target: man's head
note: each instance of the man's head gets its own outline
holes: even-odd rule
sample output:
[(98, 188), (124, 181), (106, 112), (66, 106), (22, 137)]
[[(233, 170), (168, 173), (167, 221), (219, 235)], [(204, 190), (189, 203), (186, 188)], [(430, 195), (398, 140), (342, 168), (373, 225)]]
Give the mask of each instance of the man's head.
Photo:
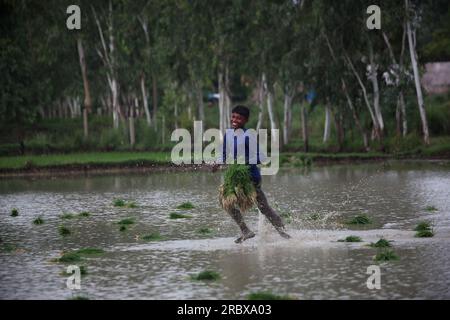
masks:
[(250, 113), (249, 109), (247, 107), (240, 105), (239, 105), (234, 108), (233, 107), (231, 118), (231, 125), (233, 129), (236, 129), (243, 128), (248, 121)]

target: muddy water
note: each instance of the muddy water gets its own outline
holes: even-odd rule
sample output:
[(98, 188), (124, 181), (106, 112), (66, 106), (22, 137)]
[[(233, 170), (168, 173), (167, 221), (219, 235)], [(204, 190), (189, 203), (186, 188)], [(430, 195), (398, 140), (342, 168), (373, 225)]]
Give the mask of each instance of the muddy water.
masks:
[[(281, 170), (276, 177), (264, 177), (263, 187), (271, 204), (283, 215), (292, 215), (288, 229), (292, 236), (291, 240), (282, 240), (256, 211), (248, 212), (246, 219), (258, 236), (242, 245), (235, 245), (233, 241), (238, 235), (238, 229), (218, 206), (217, 191), (222, 175), (209, 173), (136, 174), (71, 178), (35, 179), (0, 179), (0, 299), (67, 299), (78, 294), (93, 299), (245, 299), (250, 292), (267, 291), (300, 299), (413, 299), (417, 298), (450, 299), (450, 166), (438, 162), (413, 164), (391, 162), (383, 164), (321, 167), (308, 170), (297, 168)], [(80, 290), (73, 292), (66, 287), (67, 277), (60, 275), (68, 266), (51, 261), (63, 252), (88, 247), (105, 249), (104, 255), (86, 257), (79, 265), (87, 266), (88, 274), (82, 277)], [(375, 264), (373, 257), (378, 251), (369, 247), (368, 243), (377, 241), (381, 237), (392, 240), (393, 249), (401, 260), (381, 264), (381, 290), (368, 290), (366, 283), (368, 266)], [(424, 239), (415, 238), (412, 228), (423, 219), (433, 221), (436, 237)], [(221, 280), (211, 283), (192, 281), (189, 276), (207, 269), (220, 272)], [(365, 214), (374, 220), (373, 224), (363, 228), (348, 227), (344, 221), (358, 214)], [(175, 207), (188, 200), (197, 207), (186, 212), (192, 219), (170, 220), (170, 212), (182, 212)], [(116, 208), (111, 203), (118, 198), (134, 201), (138, 208)], [(89, 210), (91, 217), (64, 220), (60, 217), (63, 212), (75, 214)], [(132, 217), (137, 222), (124, 232), (119, 231), (118, 220)], [(142, 236), (159, 231), (164, 241), (153, 242), (143, 241)], [(350, 235), (361, 236), (363, 243), (344, 243), (336, 241)], [(63, 224), (73, 232), (70, 236), (60, 237), (58, 229)], [(40, 215), (46, 222), (42, 225), (33, 225), (32, 221)], [(204, 236), (197, 231), (207, 227), (213, 232)], [(19, 217), (10, 217), (11, 208), (19, 209)], [(438, 211), (427, 211), (426, 206), (435, 206)]]

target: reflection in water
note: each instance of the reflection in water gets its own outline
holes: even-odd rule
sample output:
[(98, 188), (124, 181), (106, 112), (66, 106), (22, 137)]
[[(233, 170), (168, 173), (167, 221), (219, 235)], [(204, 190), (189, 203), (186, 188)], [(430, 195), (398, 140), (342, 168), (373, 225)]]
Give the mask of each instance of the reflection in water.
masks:
[[(450, 298), (449, 246), (450, 242), (450, 169), (436, 164), (420, 166), (395, 164), (389, 166), (380, 164), (315, 168), (311, 170), (284, 169), (276, 176), (263, 178), (263, 186), (270, 202), (280, 213), (293, 218), (289, 227), (294, 239), (287, 241), (279, 238), (255, 210), (247, 214), (246, 218), (258, 237), (238, 247), (232, 241), (239, 231), (218, 205), (217, 188), (221, 181), (220, 174), (205, 173), (139, 174), (43, 179), (0, 179), (0, 299), (67, 299), (73, 294), (65, 287), (66, 278), (60, 275), (66, 266), (50, 262), (62, 252), (87, 247), (103, 248), (107, 251), (104, 255), (85, 259), (83, 263), (88, 269), (88, 275), (83, 278), (81, 294), (100, 299), (244, 299), (249, 292), (261, 290), (290, 295), (300, 299), (427, 298)], [(368, 243), (377, 241), (382, 236), (394, 241), (394, 249), (401, 259), (397, 262), (382, 265), (382, 289), (373, 291), (366, 289), (367, 267), (372, 264), (376, 250), (368, 247)], [(417, 222), (427, 218), (434, 222), (436, 235), (433, 239), (417, 239), (411, 230)], [(358, 214), (368, 214), (375, 222), (368, 228), (348, 231), (345, 220)], [(191, 282), (189, 275), (211, 268), (221, 273), (222, 279), (216, 283)], [(197, 208), (188, 212), (193, 218), (188, 220), (170, 220), (169, 215), (181, 202), (191, 201)], [(115, 208), (111, 202), (118, 198), (137, 202), (138, 208)], [(91, 217), (62, 220), (60, 216), (63, 212), (78, 213), (89, 210)], [(125, 232), (120, 232), (117, 222), (124, 218), (134, 218), (137, 222)], [(142, 240), (142, 235), (159, 232), (165, 241), (149, 243)], [(336, 242), (350, 235), (360, 236), (364, 242), (352, 244)], [(73, 234), (63, 239), (58, 233), (58, 226), (63, 224), (70, 228)], [(32, 220), (41, 215), (46, 223), (40, 226), (33, 225)], [(203, 236), (197, 231), (205, 226), (214, 232)], [(9, 216), (11, 208), (19, 208), (20, 215), (15, 218)], [(436, 206), (439, 210), (435, 212), (425, 211), (426, 206)]]

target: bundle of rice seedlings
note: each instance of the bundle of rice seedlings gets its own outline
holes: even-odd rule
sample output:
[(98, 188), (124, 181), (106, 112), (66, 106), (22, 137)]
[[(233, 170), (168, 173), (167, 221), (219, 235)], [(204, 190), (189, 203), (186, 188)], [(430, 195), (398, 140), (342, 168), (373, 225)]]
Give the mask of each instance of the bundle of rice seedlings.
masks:
[(222, 207), (228, 211), (236, 207), (238, 207), (242, 212), (246, 212), (254, 206), (256, 202), (256, 191), (250, 175), (249, 167), (245, 165), (233, 164), (228, 167), (224, 175), (224, 182), (219, 189), (219, 200)]

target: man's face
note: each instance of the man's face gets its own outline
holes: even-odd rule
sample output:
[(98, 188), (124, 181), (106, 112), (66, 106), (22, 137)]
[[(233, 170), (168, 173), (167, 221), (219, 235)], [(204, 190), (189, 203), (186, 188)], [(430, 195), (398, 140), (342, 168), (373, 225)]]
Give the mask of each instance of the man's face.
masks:
[(249, 120), (245, 117), (237, 113), (232, 113), (231, 118), (231, 125), (233, 129), (236, 129), (243, 128), (248, 121)]

